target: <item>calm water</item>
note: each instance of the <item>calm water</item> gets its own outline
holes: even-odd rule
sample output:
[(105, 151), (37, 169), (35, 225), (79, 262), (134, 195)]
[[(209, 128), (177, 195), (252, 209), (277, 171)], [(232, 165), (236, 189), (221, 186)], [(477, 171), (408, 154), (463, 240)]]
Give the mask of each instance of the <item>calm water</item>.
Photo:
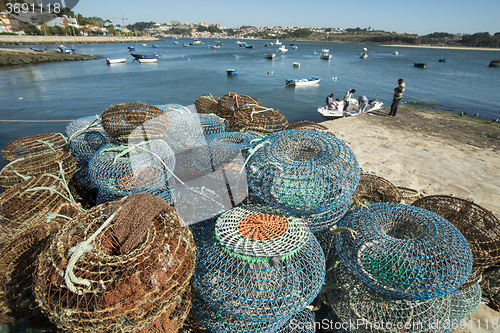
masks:
[[(239, 48), (234, 40), (223, 40), (221, 49), (208, 49), (213, 40), (204, 40), (205, 45), (182, 47), (183, 39), (176, 46), (168, 39), (158, 43), (159, 49), (135, 43), (136, 53), (160, 52), (162, 56), (157, 64), (141, 64), (134, 62), (127, 49), (128, 44), (77, 45), (77, 52), (112, 58), (127, 58), (127, 63), (108, 66), (102, 60), (45, 64), (0, 71), (0, 119), (45, 120), (63, 120), (98, 114), (112, 105), (127, 102), (141, 102), (151, 104), (177, 103), (190, 106), (200, 96), (207, 93), (220, 97), (230, 91), (259, 98), (265, 106), (281, 111), (290, 122), (305, 120), (319, 122), (324, 119), (315, 111), (324, 101), (327, 94), (333, 91), (340, 100), (347, 89), (352, 88), (371, 99), (378, 95), (387, 107), (392, 100), (392, 94), (398, 78), (405, 78), (407, 88), (403, 100), (471, 114), (478, 113), (480, 118), (491, 120), (499, 117), (498, 98), (500, 90), (500, 68), (488, 68), (489, 61), (500, 57), (500, 51), (448, 50), (386, 47), (373, 45), (299, 42), (293, 42), (299, 49), (292, 49), (289, 42), (284, 43), (290, 51), (283, 53), (276, 52), (276, 46), (263, 47), (269, 41), (252, 41), (253, 49)], [(0, 123), (0, 149), (16, 138), (41, 133), (64, 130), (67, 122), (41, 123)], [(322, 79), (319, 86), (294, 88), (284, 86), (286, 78), (317, 76)], [(325, 61), (312, 53), (327, 47), (333, 56), (331, 61)], [(368, 59), (360, 59), (359, 54), (363, 47), (368, 47)], [(236, 68), (239, 74), (233, 77), (226, 76), (227, 68)], [(422, 69), (413, 67), (413, 62), (427, 62), (429, 67)], [(277, 53), (274, 61), (264, 58), (264, 52)], [(300, 62), (300, 69), (293, 69), (292, 62)], [(439, 63), (438, 58), (447, 57), (447, 62)], [(400, 55), (392, 55), (396, 49)], [(0, 168), (6, 161), (0, 160)]]

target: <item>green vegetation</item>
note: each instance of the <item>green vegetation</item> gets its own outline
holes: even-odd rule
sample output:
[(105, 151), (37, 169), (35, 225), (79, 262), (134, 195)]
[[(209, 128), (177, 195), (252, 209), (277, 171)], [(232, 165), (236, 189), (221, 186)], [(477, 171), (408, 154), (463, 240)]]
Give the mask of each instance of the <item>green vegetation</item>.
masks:
[(128, 29), (134, 31), (132, 30), (142, 31), (146, 30), (155, 26), (156, 23), (154, 22), (137, 22), (133, 24), (131, 24), (126, 26)]

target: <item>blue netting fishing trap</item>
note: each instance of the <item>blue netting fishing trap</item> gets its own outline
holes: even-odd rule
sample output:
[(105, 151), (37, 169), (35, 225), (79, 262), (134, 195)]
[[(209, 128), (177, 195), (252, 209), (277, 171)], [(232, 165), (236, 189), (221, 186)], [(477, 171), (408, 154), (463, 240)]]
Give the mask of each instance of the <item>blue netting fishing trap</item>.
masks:
[(166, 115), (170, 124), (168, 130), (166, 133), (166, 140), (174, 151), (178, 152), (195, 148), (197, 143), (207, 135), (224, 132), (227, 130), (227, 124), (224, 119), (213, 114), (200, 114), (196, 113), (192, 114), (181, 114), (170, 112)]
[(82, 162), (88, 162), (93, 155), (98, 149), (107, 144), (114, 141), (112, 137), (108, 135), (96, 117), (91, 116), (77, 119), (68, 124), (66, 128), (66, 134), (68, 135), (70, 144), (70, 150), (72, 154)]
[(344, 210), (356, 188), (360, 175), (360, 170), (355, 156), (351, 149), (342, 141), (330, 134), (313, 130), (300, 129), (277, 132), (265, 137), (252, 153), (247, 165), (250, 189), (269, 205), (294, 214), (317, 214), (326, 212)]
[(170, 204), (174, 206), (180, 218), (188, 225), (190, 225), (207, 220), (216, 216), (231, 208), (231, 204), (229, 200), (225, 200), (215, 192), (206, 188), (199, 188), (180, 187), (172, 189), (171, 194)]
[(337, 234), (334, 240), (337, 253), (346, 269), (363, 283), (372, 289), (394, 298), (416, 300), (426, 300), (447, 295), (456, 290), (468, 279), (472, 266), (472, 253), (467, 241), (456, 227), (439, 215), (417, 207), (394, 203), (375, 203), (351, 212), (340, 221), (339, 226), (351, 229), (353, 233), (345, 232)]
[(175, 155), (166, 142), (159, 140), (154, 140), (135, 145), (122, 145), (114, 143), (109, 143), (97, 151), (89, 162), (89, 174), (93, 183), (99, 190), (101, 197), (117, 198), (127, 196), (134, 193), (146, 192), (154, 194), (159, 193), (169, 188), (169, 180), (172, 175), (172, 171), (175, 166)]
[(206, 302), (210, 304), (213, 311), (237, 320), (256, 322), (266, 322), (279, 320), (293, 315), (310, 304), (319, 292), (324, 280), (325, 268), (325, 258), (319, 244), (302, 220), (284, 214), (270, 207), (262, 206), (240, 206), (223, 214), (218, 218), (213, 230), (207, 231), (198, 244), (198, 255), (194, 281), (195, 287)]

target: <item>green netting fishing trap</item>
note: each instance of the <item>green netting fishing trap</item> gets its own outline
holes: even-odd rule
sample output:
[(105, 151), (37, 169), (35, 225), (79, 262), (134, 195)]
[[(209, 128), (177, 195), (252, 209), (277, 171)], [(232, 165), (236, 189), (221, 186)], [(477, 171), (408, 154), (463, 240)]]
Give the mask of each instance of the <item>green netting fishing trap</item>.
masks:
[(181, 326), (190, 307), (190, 280), (193, 272), (195, 259), (195, 247), (190, 228), (181, 225), (175, 210), (163, 200), (146, 193), (132, 195), (124, 199), (97, 206), (80, 215), (74, 220), (65, 224), (47, 250), (40, 255), (37, 267), (34, 291), (36, 299), (43, 312), (61, 329), (69, 331), (150, 332), (161, 327), (171, 327), (163, 332), (176, 332)]
[(28, 178), (41, 175), (48, 174), (60, 177), (62, 173), (67, 182), (69, 181), (73, 175), (76, 169), (76, 160), (71, 154), (63, 151), (57, 151), (53, 152), (48, 152), (41, 154), (22, 158), (8, 164), (0, 172), (0, 187), (6, 190)]
[(168, 183), (175, 166), (175, 156), (172, 150), (166, 142), (162, 140), (154, 140), (135, 145), (122, 145), (114, 143), (110, 143), (101, 148), (94, 154), (89, 163), (89, 175), (93, 183), (98, 189), (100, 194), (105, 197), (114, 198), (124, 197), (131, 194), (143, 192), (156, 193), (168, 189)]
[(247, 164), (249, 187), (254, 193), (269, 205), (280, 209), (285, 212), (302, 215), (322, 214), (329, 211), (333, 213), (344, 210), (349, 203), (358, 183), (360, 172), (359, 166), (355, 156), (351, 149), (342, 141), (330, 134), (312, 130), (299, 129), (276, 132), (264, 138), (252, 151)]
[(170, 103), (169, 104), (153, 105), (155, 107), (167, 113), (168, 112), (176, 113), (181, 114), (187, 114), (192, 113), (190, 109), (187, 107), (180, 104)]
[(229, 119), (229, 130), (235, 132), (253, 129), (266, 133), (271, 133), (282, 130), (288, 125), (288, 122), (283, 114), (271, 108), (267, 108), (256, 104), (247, 104), (236, 108)]
[(385, 202), (390, 202), (399, 203), (404, 199), (399, 189), (387, 179), (371, 174), (362, 173), (360, 177), (359, 183), (351, 199), (351, 209), (355, 209), (372, 203)]
[(39, 254), (51, 243), (53, 237), (59, 230), (71, 217), (54, 214), (50, 214), (45, 217), (40, 217), (32, 224), (19, 229), (0, 246), (0, 323), (8, 323), (18, 321), (27, 318), (33, 321), (38, 321), (42, 315), (36, 304), (32, 290), (35, 269)]
[(157, 108), (150, 105), (139, 103), (121, 103), (113, 106), (105, 110), (100, 116), (102, 125), (105, 131), (112, 137), (118, 141), (122, 142), (152, 140), (163, 138), (165, 133), (169, 126), (167, 117), (162, 116), (165, 112)]
[(478, 308), (481, 303), (481, 288), (478, 281), (476, 283), (466, 289), (461, 289), (454, 292), (449, 296), (450, 307), (451, 307), (450, 319), (459, 321), (460, 320), (468, 315), (472, 314)]
[(2, 154), (5, 160), (9, 163), (22, 158), (54, 151), (63, 151), (67, 146), (67, 139), (60, 133), (45, 133), (21, 138), (13, 141), (7, 144), (2, 151)]
[(433, 212), (445, 218), (458, 228), (470, 244), (474, 259), (474, 266), (485, 268), (500, 262), (500, 220), (489, 211), (471, 201), (445, 195), (434, 195), (421, 198), (413, 203), (413, 205)]
[(218, 106), (219, 98), (214, 96), (210, 94), (204, 94), (197, 99), (194, 104), (198, 113), (211, 113), (216, 114), (218, 109)]
[(47, 176), (36, 176), (28, 179), (10, 188), (0, 195), (0, 214), (3, 218), (3, 226), (14, 231), (22, 225), (28, 225), (42, 217), (46, 216), (51, 213), (59, 213), (64, 207), (71, 206), (76, 208), (76, 203), (66, 183), (62, 180), (55, 177)]
[(425, 300), (445, 296), (456, 290), (467, 281), (472, 267), (472, 252), (466, 239), (454, 225), (435, 213), (413, 206), (394, 203), (375, 203), (348, 213), (339, 223), (339, 227), (351, 229), (352, 233), (342, 232), (336, 235), (334, 239), (336, 251), (344, 267), (359, 280), (373, 290), (393, 298), (416, 300)]
[(229, 119), (232, 115), (234, 111), (243, 106), (247, 104), (254, 104), (262, 106), (261, 101), (255, 98), (245, 95), (238, 94), (236, 93), (230, 92), (219, 99), (218, 104), (217, 110), (216, 114), (222, 118)]
[(206, 231), (198, 243), (198, 254), (194, 279), (195, 289), (210, 307), (210, 311), (238, 320), (254, 322), (270, 322), (287, 318), (308, 306), (319, 292), (324, 280), (325, 268), (324, 254), (318, 242), (302, 221), (266, 206), (239, 206), (223, 214), (218, 218), (214, 228)]
[(168, 113), (167, 115), (170, 126), (165, 136), (165, 140), (172, 148), (176, 152), (180, 152), (195, 148), (198, 142), (208, 135), (216, 133), (221, 133), (227, 131), (227, 122), (222, 118), (213, 114), (200, 114), (196, 113), (192, 114), (184, 114)]
[(344, 265), (338, 261), (334, 261), (328, 269), (324, 287), (320, 295), (324, 303), (331, 306), (333, 310), (343, 323), (353, 323), (349, 327), (349, 332), (368, 332), (372, 333), (393, 332), (405, 332), (420, 333), (443, 332), (447, 327), (450, 321), (451, 304), (448, 296), (436, 298), (425, 301), (396, 299), (386, 295), (375, 292), (366, 286), (354, 276), (350, 274)]

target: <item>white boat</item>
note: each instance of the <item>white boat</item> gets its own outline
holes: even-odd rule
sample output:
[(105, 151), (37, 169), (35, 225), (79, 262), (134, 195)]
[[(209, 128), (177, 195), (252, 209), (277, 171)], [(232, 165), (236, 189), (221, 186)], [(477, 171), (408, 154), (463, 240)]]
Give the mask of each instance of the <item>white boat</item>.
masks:
[(363, 49), (360, 54), (360, 58), (362, 59), (366, 59), (368, 56), (367, 52), (367, 48), (363, 48)]
[(283, 45), (282, 45), (276, 50), (279, 52), (286, 52), (289, 50)]
[(141, 58), (143, 59), (139, 59), (137, 60), (141, 63), (156, 63), (158, 62), (158, 58)]
[(265, 58), (270, 59), (274, 59), (276, 55), (277, 54), (271, 53), (266, 53), (265, 56)]
[(142, 46), (147, 46), (147, 44), (143, 43)]
[(300, 68), (300, 62), (293, 62), (293, 68)]
[(112, 59), (106, 58), (106, 63), (109, 64), (115, 64), (122, 63), (126, 62), (126, 58)]
[(274, 44), (275, 45), (282, 45), (282, 44), (277, 38)]
[(359, 108), (358, 101), (355, 99), (349, 99), (349, 105), (346, 111), (343, 110), (344, 104), (342, 101), (338, 102), (332, 110), (325, 106), (318, 107), (317, 111), (326, 119), (335, 119), (339, 118), (359, 115), (367, 112), (374, 111), (379, 109), (383, 107), (383, 102), (379, 102), (377, 96), (377, 99), (369, 101), (363, 113), (358, 112)]
[(297, 49), (298, 47), (294, 45), (293, 47), (292, 45), (292, 49)]
[(321, 59), (330, 60), (332, 56), (332, 55), (329, 54), (329, 49), (322, 49), (321, 54), (320, 52), (320, 57)]
[(304, 86), (315, 85), (319, 83), (320, 81), (321, 80), (317, 77), (308, 77), (310, 78), (292, 79), (286, 79), (286, 86)]
[(397, 51), (395, 51), (394, 50), (393, 55), (397, 55), (400, 53)]

